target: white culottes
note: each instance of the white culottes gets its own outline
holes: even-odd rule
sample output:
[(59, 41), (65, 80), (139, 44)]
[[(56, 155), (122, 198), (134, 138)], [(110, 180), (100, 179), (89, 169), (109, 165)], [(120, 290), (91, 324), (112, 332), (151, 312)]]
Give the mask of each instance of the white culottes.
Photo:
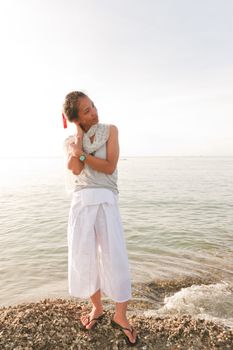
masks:
[(81, 298), (90, 298), (99, 288), (102, 295), (107, 296), (116, 302), (124, 302), (131, 299), (131, 282), (128, 259), (124, 236), (118, 205), (118, 195), (114, 194), (111, 190), (99, 188), (89, 188), (74, 192), (69, 215), (68, 228), (68, 273), (69, 293), (74, 296)]

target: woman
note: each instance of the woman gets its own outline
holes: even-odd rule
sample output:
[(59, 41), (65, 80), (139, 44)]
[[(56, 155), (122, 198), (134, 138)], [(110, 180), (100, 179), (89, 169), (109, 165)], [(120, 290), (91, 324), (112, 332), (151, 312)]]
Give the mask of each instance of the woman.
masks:
[(77, 131), (76, 135), (67, 139), (65, 143), (68, 154), (67, 167), (75, 176), (75, 188), (70, 210), (68, 226), (68, 269), (69, 291), (71, 295), (81, 298), (90, 298), (93, 305), (91, 312), (81, 316), (81, 322), (85, 329), (91, 329), (103, 316), (103, 306), (101, 300), (101, 294), (110, 297), (116, 304), (114, 317), (111, 321), (112, 326), (121, 329), (124, 334), (129, 345), (135, 345), (138, 341), (138, 336), (126, 317), (127, 305), (131, 297), (131, 285), (127, 254), (118, 206), (117, 171), (117, 164), (119, 155), (118, 131), (116, 126), (99, 123), (97, 110), (90, 98), (82, 92), (74, 91), (66, 96), (63, 108), (63, 122), (67, 120), (75, 124)]

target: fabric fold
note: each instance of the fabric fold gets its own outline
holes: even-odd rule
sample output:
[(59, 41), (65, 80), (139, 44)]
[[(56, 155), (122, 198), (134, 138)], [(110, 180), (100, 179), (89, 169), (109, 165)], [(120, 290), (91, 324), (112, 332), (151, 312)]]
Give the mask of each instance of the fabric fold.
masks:
[(106, 189), (102, 190), (96, 189), (88, 189), (74, 193), (69, 216), (68, 229), (68, 271), (69, 291), (71, 295), (82, 298), (88, 298), (100, 289), (102, 294), (109, 297), (116, 302), (123, 302), (131, 299), (131, 283), (128, 259), (118, 205), (118, 196), (111, 191)]

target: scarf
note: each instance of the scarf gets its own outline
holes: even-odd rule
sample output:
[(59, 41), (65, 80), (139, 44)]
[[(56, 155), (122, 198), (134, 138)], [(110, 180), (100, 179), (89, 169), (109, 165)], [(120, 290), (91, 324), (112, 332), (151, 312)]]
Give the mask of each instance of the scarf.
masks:
[[(87, 153), (89, 154), (94, 152), (98, 150), (108, 139), (109, 135), (109, 125), (105, 124), (101, 124), (100, 123), (93, 125), (85, 134), (84, 132), (83, 141), (83, 150)], [(91, 137), (93, 137), (94, 135), (94, 139), (92, 144), (91, 142)]]
[[(98, 123), (98, 124), (93, 125), (88, 131), (84, 133), (83, 138), (83, 148), (84, 152), (89, 154), (93, 153), (99, 149), (108, 139), (109, 135), (109, 131), (110, 129), (108, 124), (102, 124)], [(73, 142), (74, 142), (74, 135), (70, 136), (65, 140), (64, 145), (65, 150), (68, 154), (69, 144)], [(93, 142), (92, 144), (90, 139), (95, 135)]]
[[(85, 134), (84, 132), (83, 141), (83, 150), (88, 154), (92, 153), (96, 151), (108, 140), (110, 127), (106, 124), (101, 124), (100, 123), (93, 125)], [(65, 184), (67, 193), (72, 193), (75, 187), (76, 176), (72, 174), (72, 172), (66, 168), (68, 167), (66, 165), (65, 168)], [(69, 144), (73, 142), (74, 142), (75, 137), (74, 135), (67, 137), (64, 143), (64, 150), (66, 155), (68, 154), (69, 150)], [(95, 135), (93, 142), (94, 143), (91, 143), (90, 138)]]

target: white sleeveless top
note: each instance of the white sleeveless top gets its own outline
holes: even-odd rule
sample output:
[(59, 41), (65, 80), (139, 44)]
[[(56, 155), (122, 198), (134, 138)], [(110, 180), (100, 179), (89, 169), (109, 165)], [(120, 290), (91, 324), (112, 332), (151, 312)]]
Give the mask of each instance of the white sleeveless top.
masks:
[[(106, 173), (96, 171), (85, 163), (84, 162), (84, 167), (82, 171), (79, 175), (76, 176), (75, 183), (75, 191), (81, 190), (87, 188), (104, 188), (109, 189), (116, 193), (118, 193), (117, 181), (118, 177), (117, 174), (117, 170), (116, 168), (112, 175), (108, 174), (104, 174)], [(106, 143), (100, 147), (95, 153), (95, 157), (103, 159), (106, 159)]]
[[(74, 192), (79, 191), (83, 189), (93, 188), (103, 188), (108, 189), (117, 194), (119, 193), (117, 184), (118, 176), (117, 167), (115, 170), (112, 174), (106, 174), (102, 172), (99, 172), (95, 170), (89, 166), (84, 162), (84, 167), (80, 174), (78, 175), (73, 175), (74, 187)], [(99, 149), (95, 151), (95, 155), (94, 156), (98, 158), (105, 159), (107, 158), (106, 141)]]

